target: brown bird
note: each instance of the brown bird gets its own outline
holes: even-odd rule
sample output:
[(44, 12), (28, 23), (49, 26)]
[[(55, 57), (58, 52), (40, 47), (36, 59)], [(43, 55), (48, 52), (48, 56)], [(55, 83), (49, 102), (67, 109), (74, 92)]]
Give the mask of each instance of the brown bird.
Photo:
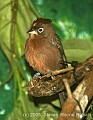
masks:
[(67, 62), (66, 58), (61, 41), (57, 34), (56, 33), (51, 23), (52, 21), (49, 19), (43, 18), (39, 18), (35, 21), (34, 21), (32, 25), (30, 30), (28, 31), (29, 35), (29, 37), (26, 43), (25, 48), (25, 55), (26, 59), (30, 65), (31, 66), (32, 66), (34, 70), (40, 72), (42, 74), (46, 74), (48, 72), (55, 70), (59, 70), (65, 68), (66, 68), (67, 64), (66, 66), (66, 60)]

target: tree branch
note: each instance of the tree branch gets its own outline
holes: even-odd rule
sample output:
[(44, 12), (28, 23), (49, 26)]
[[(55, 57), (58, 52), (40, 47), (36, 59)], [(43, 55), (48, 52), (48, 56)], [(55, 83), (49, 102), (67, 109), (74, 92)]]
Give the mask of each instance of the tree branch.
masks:
[[(67, 85), (65, 84), (68, 96), (68, 97), (64, 104), (62, 108), (62, 110), (58, 119), (59, 120), (80, 120), (83, 116), (84, 118), (84, 113), (87, 106), (93, 95), (93, 91), (92, 93), (93, 89), (93, 70), (88, 73), (86, 75), (82, 82), (81, 82), (73, 93), (73, 97), (69, 97), (69, 91), (68, 93), (69, 89), (68, 90)], [(78, 103), (76, 101), (77, 99)], [(82, 111), (80, 110), (82, 109)], [(81, 109), (80, 108), (81, 106)]]
[[(50, 96), (63, 90), (64, 88), (63, 79), (65, 79), (65, 77), (68, 81), (68, 82), (70, 85), (71, 86), (77, 82), (74, 79), (73, 74), (73, 68), (70, 69), (68, 68), (65, 69), (51, 72), (51, 73), (56, 73), (54, 74), (52, 74), (52, 78), (51, 76), (50, 78), (51, 75), (41, 76), (34, 77), (33, 80), (31, 78), (30, 84), (28, 86), (28, 94), (31, 94), (32, 96), (39, 97), (46, 96)], [(86, 77), (87, 73), (88, 73), (93, 70), (93, 56), (92, 56), (89, 58), (84, 62), (78, 65), (76, 72), (77, 74), (77, 81), (79, 83)]]

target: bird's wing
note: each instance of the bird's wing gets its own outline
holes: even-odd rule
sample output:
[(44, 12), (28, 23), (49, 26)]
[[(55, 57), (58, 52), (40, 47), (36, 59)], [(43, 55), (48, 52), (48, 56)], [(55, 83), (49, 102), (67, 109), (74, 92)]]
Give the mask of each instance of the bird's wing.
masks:
[(67, 59), (64, 52), (63, 46), (60, 39), (58, 35), (55, 35), (57, 36), (53, 39), (52, 40), (52, 44), (56, 46), (59, 50), (59, 52), (62, 58), (62, 65), (63, 63), (66, 67), (67, 65)]

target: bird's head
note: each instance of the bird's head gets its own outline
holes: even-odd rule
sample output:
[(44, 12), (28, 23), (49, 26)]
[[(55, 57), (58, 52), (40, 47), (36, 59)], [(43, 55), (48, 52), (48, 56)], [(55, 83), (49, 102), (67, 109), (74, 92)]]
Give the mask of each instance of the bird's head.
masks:
[(31, 29), (26, 33), (29, 33), (30, 37), (34, 37), (33, 36), (37, 38), (38, 36), (40, 38), (49, 36), (50, 33), (54, 33), (54, 30), (51, 24), (52, 20), (51, 22), (51, 19), (41, 18), (39, 18), (35, 21), (34, 21), (31, 27)]

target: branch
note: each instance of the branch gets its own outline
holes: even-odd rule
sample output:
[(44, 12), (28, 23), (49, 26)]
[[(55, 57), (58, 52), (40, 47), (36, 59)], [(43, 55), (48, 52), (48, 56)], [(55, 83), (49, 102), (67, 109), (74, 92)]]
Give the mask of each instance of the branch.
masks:
[(70, 86), (69, 85), (65, 79), (64, 83), (67, 91), (68, 97), (64, 104), (62, 108), (62, 110), (58, 119), (59, 120), (80, 120), (83, 116), (84, 118), (84, 113), (87, 106), (91, 99), (93, 95), (93, 92), (90, 91), (93, 91), (93, 70), (88, 73), (86, 75), (82, 82), (81, 82), (73, 93), (72, 96), (74, 97), (71, 97), (71, 93), (69, 93), (70, 89), (70, 88), (66, 86)]
[[(34, 80), (31, 80), (29, 85), (28, 86), (28, 94), (31, 94), (32, 96), (39, 97), (46, 96), (50, 96), (59, 92), (63, 90), (64, 89), (64, 85), (63, 80), (64, 78), (68, 79), (68, 82), (70, 85), (71, 86), (77, 82), (74, 79), (73, 74), (73, 68), (72, 68), (68, 70), (68, 68), (64, 69), (66, 70), (62, 69), (64, 70), (59, 70), (55, 72), (55, 71), (51, 73), (55, 73), (56, 74), (52, 76), (55, 76), (52, 78), (54, 78), (53, 80), (50, 76), (51, 76), (50, 74), (49, 77), (47, 77), (48, 75), (46, 75), (46, 77), (45, 76), (43, 77), (39, 76), (41, 77), (36, 77), (32, 79)], [(88, 73), (93, 70), (93, 56), (92, 56), (89, 58), (84, 62), (78, 65), (76, 72), (77, 74), (77, 81), (79, 83), (86, 77), (87, 73)]]
[[(11, 49), (14, 53), (15, 55), (15, 44), (14, 46), (15, 42), (14, 39), (15, 29), (17, 17), (18, 7), (18, 0), (13, 0), (13, 2), (11, 2), (12, 6), (12, 16), (11, 29), (10, 35), (11, 45)], [(12, 55), (12, 57), (13, 57), (13, 56)], [(11, 57), (11, 59), (12, 59), (12, 58)]]

